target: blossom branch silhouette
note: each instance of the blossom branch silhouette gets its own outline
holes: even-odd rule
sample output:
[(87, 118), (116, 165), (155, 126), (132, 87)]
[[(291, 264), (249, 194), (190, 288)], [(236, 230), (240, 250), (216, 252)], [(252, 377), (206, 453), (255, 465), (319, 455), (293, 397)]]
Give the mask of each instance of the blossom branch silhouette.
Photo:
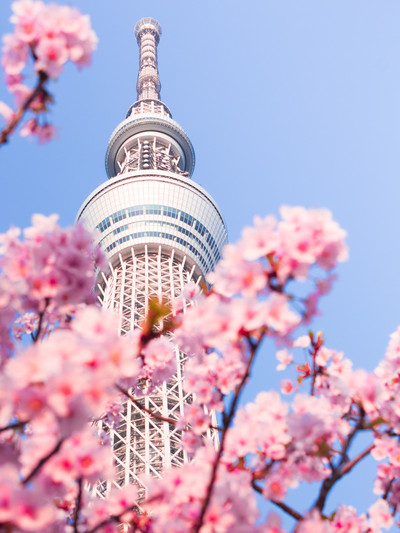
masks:
[[(23, 119), (25, 114), (30, 108), (31, 104), (34, 102), (37, 97), (41, 96), (48, 95), (47, 91), (45, 89), (45, 85), (49, 80), (49, 76), (44, 72), (39, 72), (37, 81), (36, 85), (30, 94), (16, 112), (12, 116), (9, 122), (5, 128), (0, 132), (0, 146), (7, 143), (10, 136), (14, 131)], [(44, 102), (47, 98), (42, 98)]]
[(255, 359), (257, 351), (262, 340), (262, 336), (258, 341), (253, 341), (249, 338), (247, 339), (250, 349), (249, 359), (243, 376), (238, 386), (237, 386), (230, 406), (228, 412), (223, 414), (223, 424), (218, 451), (216, 457), (212, 466), (210, 478), (206, 489), (206, 493), (202, 503), (199, 516), (192, 530), (195, 533), (199, 533), (202, 526), (208, 508), (210, 504), (217, 475), (218, 468), (223, 455), (226, 436), (236, 411), (241, 394), (246, 383), (250, 376), (251, 369)]

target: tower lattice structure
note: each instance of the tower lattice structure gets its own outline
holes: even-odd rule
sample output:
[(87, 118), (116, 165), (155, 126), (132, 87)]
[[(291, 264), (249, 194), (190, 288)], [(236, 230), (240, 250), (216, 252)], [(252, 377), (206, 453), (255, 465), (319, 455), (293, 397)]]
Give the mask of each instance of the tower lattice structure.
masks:
[[(111, 136), (106, 155), (106, 169), (109, 179), (97, 188), (84, 202), (77, 216), (89, 229), (96, 231), (97, 241), (105, 252), (109, 262), (109, 271), (100, 273), (98, 288), (102, 307), (118, 312), (120, 333), (124, 335), (142, 325), (152, 298), (170, 302), (177, 298), (189, 280), (198, 284), (219, 260), (221, 250), (227, 239), (225, 224), (217, 206), (209, 194), (191, 179), (195, 160), (193, 147), (187, 135), (180, 125), (174, 121), (168, 108), (160, 99), (161, 86), (158, 72), (157, 49), (162, 30), (156, 20), (145, 18), (136, 23), (135, 32), (140, 51), (139, 70), (137, 85), (137, 100), (129, 109), (125, 120), (119, 124)], [(110, 433), (117, 471), (116, 484), (136, 483), (145, 492), (142, 473), (160, 477), (166, 467), (183, 465), (188, 459), (181, 442), (181, 433), (174, 425), (149, 415), (149, 410), (165, 418), (177, 418), (191, 398), (190, 392), (184, 389), (184, 363), (186, 355), (176, 350), (177, 373), (170, 381), (159, 386), (155, 392), (136, 401), (125, 401), (122, 410), (122, 420), (117, 429), (111, 429)], [(102, 495), (108, 488), (106, 482), (99, 484), (97, 491)]]

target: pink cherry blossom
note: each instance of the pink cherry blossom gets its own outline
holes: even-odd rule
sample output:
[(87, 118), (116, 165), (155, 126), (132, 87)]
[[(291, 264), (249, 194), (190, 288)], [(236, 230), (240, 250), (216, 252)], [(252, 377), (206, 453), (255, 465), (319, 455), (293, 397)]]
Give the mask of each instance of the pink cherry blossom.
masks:
[(28, 51), (26, 45), (14, 35), (8, 34), (3, 37), (3, 48), (2, 65), (6, 73), (11, 76), (17, 75), (21, 73), (25, 66), (28, 58)]
[(290, 440), (286, 419), (288, 407), (280, 398), (278, 393), (273, 391), (260, 393), (257, 397), (254, 403), (250, 403), (243, 409), (239, 410), (235, 419), (235, 425), (229, 433), (227, 451), (228, 457), (244, 456), (250, 453), (262, 453), (265, 458), (276, 460), (282, 459), (286, 454), (285, 449)]
[(310, 265), (316, 261), (323, 269), (332, 269), (337, 261), (344, 261), (347, 257), (347, 249), (343, 242), (346, 234), (332, 218), (331, 213), (326, 210), (307, 210), (301, 207), (294, 208), (285, 206), (280, 209), (282, 220), (279, 224), (280, 248), (294, 262), (295, 272), (299, 272), (301, 278), (304, 274), (304, 265)]
[(264, 219), (257, 217), (254, 218), (254, 226), (245, 228), (242, 233), (242, 237), (239, 245), (244, 258), (249, 261), (250, 261), (264, 257), (275, 252), (277, 244), (276, 233), (276, 220), (274, 216), (269, 216)]
[(369, 514), (371, 523), (374, 527), (379, 528), (390, 529), (394, 522), (392, 512), (389, 506), (387, 501), (380, 499), (375, 502), (369, 509)]
[(158, 384), (169, 379), (176, 368), (174, 352), (170, 342), (165, 338), (157, 338), (150, 341), (146, 346), (144, 350), (144, 360), (145, 364), (144, 368), (144, 372), (151, 376), (154, 382)]
[[(61, 74), (65, 64), (69, 61), (74, 62), (79, 68), (90, 64), (91, 56), (97, 45), (97, 38), (90, 25), (89, 16), (84, 16), (77, 10), (69, 7), (52, 4), (47, 5), (39, 0), (19, 0), (12, 3), (13, 13), (9, 21), (16, 26), (14, 33), (3, 36), (3, 45), (2, 65), (5, 71), (7, 87), (14, 96), (16, 105), (21, 113), (21, 118), (17, 115), (19, 124), (23, 115), (28, 111), (34, 112), (33, 118), (28, 119), (21, 131), (22, 136), (36, 135), (42, 144), (56, 137), (56, 128), (46, 122), (42, 123), (38, 118), (45, 112), (53, 100), (47, 88), (49, 78), (56, 78)], [(29, 87), (23, 83), (25, 76), (32, 77), (28, 71), (31, 63), (37, 75), (36, 86)], [(28, 107), (24, 105), (34, 92), (35, 97)], [(8, 110), (3, 106), (1, 114), (5, 115)], [(12, 132), (8, 132), (4, 142)], [(6, 122), (11, 121), (6, 116)]]
[(52, 38), (42, 38), (36, 48), (37, 60), (35, 65), (36, 71), (43, 71), (47, 72), (49, 76), (55, 78), (61, 73), (63, 65), (68, 59), (68, 52), (66, 46), (66, 40), (61, 37), (56, 37)]
[(266, 521), (261, 527), (259, 530), (259, 533), (284, 533), (284, 531), (281, 526), (281, 521), (280, 517), (276, 514), (271, 512), (267, 517)]
[(45, 506), (40, 494), (27, 490), (22, 492), (19, 499), (15, 503), (13, 512), (15, 525), (24, 531), (38, 531), (42, 530), (56, 519), (56, 510), (50, 501)]
[(41, 11), (45, 8), (44, 4), (40, 1), (21, 0), (14, 2), (11, 6), (14, 14), (10, 18), (11, 22), (16, 25), (16, 34), (20, 40), (28, 43), (33, 42), (37, 37), (36, 20)]
[(356, 533), (363, 533), (369, 531), (369, 527), (367, 519), (365, 515), (358, 516), (356, 511), (353, 507), (344, 505), (340, 505), (336, 513), (331, 522), (332, 527), (334, 532), (343, 533), (347, 532)]
[(333, 528), (327, 520), (323, 520), (319, 513), (317, 511), (313, 511), (306, 516), (304, 520), (299, 523), (298, 533), (334, 533), (335, 530)]
[[(303, 326), (319, 300), (331, 266), (345, 257), (344, 233), (326, 212), (289, 207), (282, 211), (283, 221), (257, 219), (255, 228), (245, 230), (239, 245), (231, 245), (214, 275), (215, 287), (207, 294), (190, 283), (175, 308), (174, 329), (166, 336), (137, 330), (121, 337), (118, 315), (93, 306), (94, 263), (102, 263), (101, 254), (81, 226), (62, 231), (55, 216), (33, 216), (32, 225), (23, 232), (15, 228), (0, 236), (1, 259), (0, 290), (0, 343), (4, 352), (0, 373), (0, 529), (60, 533), (74, 529), (82, 531), (118, 532), (122, 524), (141, 533), (185, 533), (198, 529), (202, 533), (283, 533), (282, 521), (273, 513), (261, 524), (254, 491), (282, 508), (297, 522), (293, 527), (300, 533), (377, 533), (398, 523), (400, 500), (400, 328), (392, 335), (385, 357), (373, 373), (355, 369), (343, 353), (326, 347), (322, 332), (298, 336), (296, 326)], [(171, 377), (183, 357), (179, 350), (187, 352), (184, 388), (190, 399), (170, 423), (182, 435), (178, 449), (191, 459), (180, 468), (164, 470), (161, 478), (140, 478), (149, 487), (147, 496), (139, 502), (137, 486), (117, 488), (110, 442), (110, 428), (117, 428), (124, 414), (120, 396), (125, 390), (140, 398)], [(378, 462), (374, 490), (378, 498), (362, 515), (346, 504), (329, 509), (320, 498), (301, 509), (301, 500), (292, 499), (295, 509), (291, 510), (285, 495), (307, 482), (328, 491), (369, 454)], [(283, 397), (276, 391), (263, 391), (243, 406), (240, 394), (257, 368), (251, 365), (255, 356), (268, 358), (273, 373), (275, 347), (259, 352), (260, 341), (268, 336), (277, 342), (278, 370), (287, 371), (290, 378), (281, 380), (282, 394), (298, 394)], [(86, 33), (87, 25), (77, 14), (53, 7), (41, 21), (41, 32), (51, 41), (62, 30), (70, 54), (79, 52), (68, 36)], [(18, 1), (13, 15), (19, 20), (35, 17), (36, 1)], [(113, 486), (104, 499), (95, 499), (86, 485), (97, 489), (99, 480)], [(362, 430), (366, 447), (361, 455), (352, 442)], [(222, 454), (209, 437), (219, 431)], [(311, 269), (319, 271), (317, 278), (311, 275)], [(34, 343), (26, 345), (29, 333)]]
[(82, 478), (92, 483), (98, 480), (102, 475), (106, 478), (112, 478), (113, 466), (113, 461), (111, 449), (107, 446), (101, 445), (97, 436), (94, 431), (89, 428), (85, 428), (79, 433), (77, 433), (64, 442), (58, 454), (49, 460), (43, 468), (43, 476), (52, 480), (53, 482), (66, 484), (77, 478)]
[(226, 297), (230, 297), (238, 293), (251, 297), (264, 289), (267, 283), (267, 277), (263, 265), (259, 262), (250, 262), (243, 259), (241, 248), (233, 245), (227, 245), (224, 249), (223, 258), (218, 264), (214, 272), (208, 274), (208, 280), (213, 286), (214, 290)]
[(293, 346), (296, 347), (306, 348), (310, 346), (311, 341), (310, 340), (310, 336), (308, 335), (304, 335), (299, 337), (293, 342)]
[(267, 327), (275, 332), (279, 335), (284, 336), (288, 334), (298, 326), (301, 320), (300, 316), (289, 308), (289, 302), (286, 296), (282, 294), (274, 293), (269, 299), (261, 304), (262, 310), (264, 314), (264, 322)]
[(55, 127), (48, 123), (41, 125), (37, 125), (33, 132), (34, 134), (38, 136), (38, 140), (39, 144), (42, 144), (47, 142), (57, 137), (57, 131)]
[(14, 116), (14, 112), (8, 105), (1, 101), (0, 102), (0, 115), (2, 115), (6, 123), (6, 124), (10, 123)]
[(93, 261), (102, 261), (102, 256), (97, 248), (93, 248), (91, 241), (91, 235), (80, 226), (64, 231), (54, 224), (53, 218), (46, 227), (43, 218), (37, 217), (33, 219), (34, 226), (26, 233), (27, 239), (23, 242), (5, 236), (0, 238), (3, 243), (2, 248), (3, 255), (0, 259), (2, 274), (0, 278), (0, 285), (6, 290), (12, 289), (15, 296), (13, 306), (18, 312), (33, 311), (41, 311), (45, 308), (51, 310), (58, 306), (93, 300), (90, 291), (94, 284)]
[(294, 388), (293, 384), (291, 380), (286, 379), (281, 381), (281, 389), (282, 393), (286, 394), (290, 394), (293, 392)]
[[(162, 480), (150, 479), (149, 504), (144, 504), (144, 508), (151, 511), (154, 533), (175, 533), (179, 531), (190, 531), (194, 525), (199, 513), (200, 505), (205, 493), (209, 473), (215, 451), (208, 447), (199, 450), (192, 462), (178, 469), (171, 469), (165, 472)], [(258, 515), (254, 496), (249, 488), (249, 475), (245, 472), (235, 471), (229, 472), (221, 466), (216, 482), (214, 496), (206, 513), (203, 526), (201, 530), (210, 533), (238, 533), (242, 531), (256, 531), (255, 525)]]
[(279, 363), (276, 368), (278, 371), (283, 370), (285, 370), (287, 366), (293, 362), (293, 356), (285, 349), (281, 349), (283, 350), (279, 350), (276, 354), (276, 357), (279, 362)]

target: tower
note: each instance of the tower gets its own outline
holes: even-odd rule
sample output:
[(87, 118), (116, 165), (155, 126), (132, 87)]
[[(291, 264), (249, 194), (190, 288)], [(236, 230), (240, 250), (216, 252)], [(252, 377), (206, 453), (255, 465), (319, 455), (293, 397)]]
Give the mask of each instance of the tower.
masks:
[[(192, 144), (182, 127), (174, 121), (168, 108), (160, 99), (161, 86), (158, 72), (157, 49), (162, 30), (156, 20), (145, 18), (136, 23), (135, 32), (140, 51), (139, 71), (137, 83), (137, 100), (129, 109), (125, 120), (120, 123), (111, 135), (106, 155), (106, 169), (109, 179), (98, 187), (85, 201), (79, 211), (78, 217), (90, 230), (96, 230), (97, 240), (105, 252), (109, 262), (110, 272), (102, 272), (99, 277), (99, 298), (103, 307), (118, 312), (120, 321), (119, 326), (122, 335), (140, 327), (147, 313), (151, 298), (170, 301), (178, 296), (188, 281), (199, 283), (218, 261), (221, 250), (227, 239), (226, 230), (220, 211), (209, 194), (191, 179), (195, 160)], [(177, 373), (170, 381), (159, 387), (156, 392), (135, 402), (128, 401), (124, 403), (121, 422), (117, 429), (110, 431), (117, 470), (117, 484), (136, 483), (145, 491), (139, 479), (142, 473), (159, 476), (165, 467), (182, 465), (188, 459), (181, 445), (181, 433), (171, 424), (148, 415), (148, 409), (166, 418), (175, 418), (192, 398), (183, 388), (185, 355), (176, 350)], [(98, 491), (102, 493), (108, 489), (105, 483), (99, 485)]]

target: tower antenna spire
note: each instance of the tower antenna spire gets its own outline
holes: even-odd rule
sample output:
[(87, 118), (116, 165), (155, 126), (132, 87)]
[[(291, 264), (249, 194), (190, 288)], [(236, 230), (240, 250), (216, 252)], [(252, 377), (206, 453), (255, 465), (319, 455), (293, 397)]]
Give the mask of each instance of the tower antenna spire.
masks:
[(161, 83), (159, 78), (157, 54), (157, 47), (162, 32), (160, 24), (155, 20), (151, 18), (142, 18), (135, 26), (134, 31), (140, 49), (139, 70), (137, 84), (137, 97), (138, 101), (145, 100), (160, 100)]

